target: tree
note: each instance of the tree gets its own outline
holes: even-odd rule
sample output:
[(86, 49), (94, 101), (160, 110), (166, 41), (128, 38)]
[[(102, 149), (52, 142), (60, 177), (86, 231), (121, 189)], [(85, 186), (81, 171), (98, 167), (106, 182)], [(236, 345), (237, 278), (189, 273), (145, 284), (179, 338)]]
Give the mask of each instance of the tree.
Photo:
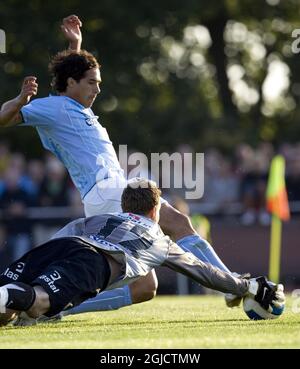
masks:
[[(1, 83), (0, 100), (4, 101), (14, 96), (24, 75), (35, 74), (39, 77), (40, 96), (48, 95), (49, 81), (46, 69), (50, 56), (65, 46), (59, 31), (60, 20), (68, 14), (77, 13), (84, 21), (84, 47), (97, 55), (102, 65), (102, 94), (95, 104), (95, 109), (117, 145), (127, 143), (130, 147), (144, 152), (173, 150), (181, 143), (189, 143), (197, 152), (213, 145), (230, 151), (241, 140), (254, 144), (262, 140), (277, 142), (284, 140), (299, 141), (300, 134), (298, 101), (299, 97), (299, 58), (291, 52), (291, 32), (297, 25), (298, 1), (253, 0), (229, 1), (212, 0), (208, 3), (202, 0), (184, 2), (177, 0), (162, 0), (156, 3), (151, 2), (104, 0), (100, 2), (91, 0), (89, 6), (78, 0), (47, 3), (40, 0), (30, 0), (25, 4), (19, 0), (7, 0), (0, 6), (0, 23), (7, 36), (7, 54), (0, 54), (0, 75)], [(33, 156), (41, 152), (42, 148), (34, 130), (18, 128), (1, 133), (2, 137), (8, 137), (15, 146)], [(281, 78), (276, 86), (275, 74)]]

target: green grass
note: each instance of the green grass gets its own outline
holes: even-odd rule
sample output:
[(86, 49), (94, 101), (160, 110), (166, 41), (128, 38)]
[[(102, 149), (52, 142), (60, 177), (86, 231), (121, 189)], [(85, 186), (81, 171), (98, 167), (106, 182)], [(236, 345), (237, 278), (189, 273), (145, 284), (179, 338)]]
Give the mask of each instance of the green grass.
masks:
[(284, 315), (277, 320), (256, 322), (248, 320), (242, 309), (225, 309), (223, 298), (219, 296), (199, 296), (185, 297), (173, 296), (171, 297), (157, 297), (149, 302), (121, 309), (116, 311), (69, 316), (59, 323), (43, 324), (31, 327), (17, 327), (9, 326), (0, 328), (0, 348), (144, 348), (286, 348), (300, 348), (300, 313), (296, 314), (292, 313), (292, 300), (289, 296)]

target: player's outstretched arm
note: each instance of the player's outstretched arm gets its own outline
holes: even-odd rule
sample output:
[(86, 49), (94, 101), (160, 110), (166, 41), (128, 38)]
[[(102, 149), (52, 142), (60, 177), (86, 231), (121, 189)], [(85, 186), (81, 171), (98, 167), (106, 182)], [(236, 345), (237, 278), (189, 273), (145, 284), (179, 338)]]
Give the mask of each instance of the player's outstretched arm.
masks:
[(208, 263), (204, 262), (197, 258), (191, 252), (186, 252), (175, 243), (171, 242), (169, 246), (169, 251), (168, 256), (164, 261), (162, 265), (167, 267), (175, 271), (183, 274), (204, 286), (224, 293), (231, 293), (240, 296), (244, 296), (248, 291), (249, 282), (245, 279), (236, 278), (230, 273), (225, 272)]
[(204, 286), (225, 293), (231, 293), (235, 295), (243, 297), (243, 296), (250, 295), (266, 309), (267, 309), (271, 303), (280, 308), (285, 304), (285, 297), (283, 291), (283, 286), (270, 283), (265, 277), (253, 278), (249, 280), (244, 278), (238, 278), (229, 273), (223, 271), (208, 263), (203, 262), (195, 257), (194, 255), (188, 252), (184, 252), (176, 243), (170, 243), (168, 256), (162, 265), (167, 267), (175, 271), (183, 274)]
[(80, 28), (82, 25), (82, 23), (79, 18), (75, 15), (71, 15), (65, 18), (64, 17), (61, 27), (61, 29), (67, 41), (69, 41), (69, 48), (72, 50), (79, 52), (81, 48), (82, 40), (82, 34)]
[(32, 76), (29, 76), (24, 78), (20, 94), (15, 98), (4, 103), (1, 108), (0, 113), (0, 127), (7, 127), (15, 125), (22, 122), (22, 117), (20, 112), (21, 108), (29, 102), (32, 96), (37, 94), (38, 86), (36, 81), (36, 77)]

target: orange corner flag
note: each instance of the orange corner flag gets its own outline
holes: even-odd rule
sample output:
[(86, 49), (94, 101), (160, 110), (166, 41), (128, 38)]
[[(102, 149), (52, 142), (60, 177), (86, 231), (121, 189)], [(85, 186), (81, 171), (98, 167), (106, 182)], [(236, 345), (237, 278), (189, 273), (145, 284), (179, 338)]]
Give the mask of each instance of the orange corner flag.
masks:
[(269, 175), (266, 196), (266, 206), (268, 211), (272, 214), (276, 216), (280, 219), (286, 221), (290, 219), (290, 214), (288, 200), (285, 183), (285, 163), (284, 159), (281, 155), (277, 155), (272, 159)]

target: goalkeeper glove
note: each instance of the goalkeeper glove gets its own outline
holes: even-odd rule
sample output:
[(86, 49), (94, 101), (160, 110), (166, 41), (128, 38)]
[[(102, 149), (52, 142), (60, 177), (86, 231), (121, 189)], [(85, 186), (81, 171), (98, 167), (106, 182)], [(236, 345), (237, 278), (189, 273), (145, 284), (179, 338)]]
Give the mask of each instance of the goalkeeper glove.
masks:
[(259, 277), (255, 279), (254, 278), (249, 280), (249, 284), (248, 295), (252, 296), (263, 308), (269, 311), (271, 309), (270, 305), (272, 304), (276, 307), (281, 308), (285, 303), (285, 296), (283, 290), (283, 285), (279, 284), (277, 285), (267, 280), (266, 277)]

